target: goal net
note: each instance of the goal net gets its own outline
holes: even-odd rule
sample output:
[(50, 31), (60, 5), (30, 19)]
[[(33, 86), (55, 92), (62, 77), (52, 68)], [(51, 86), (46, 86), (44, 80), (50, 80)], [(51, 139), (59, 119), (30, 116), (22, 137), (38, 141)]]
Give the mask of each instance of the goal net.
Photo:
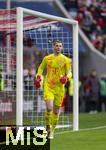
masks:
[[(76, 63), (72, 73), (74, 73), (76, 67), (76, 74), (77, 72), (77, 52), (73, 51), (73, 48), (76, 48), (76, 51), (78, 50), (77, 45), (78, 45), (77, 40), (78, 33), (77, 26), (77, 22), (72, 20), (66, 19), (59, 17), (51, 16), (46, 14), (33, 11), (26, 9), (20, 8), (10, 10), (0, 10), (0, 33), (2, 38), (0, 42), (0, 125), (25, 125), (44, 126), (45, 122), (44, 114), (46, 109), (44, 100), (43, 99), (43, 80), (40, 90), (37, 90), (34, 85), (34, 77), (39, 65), (42, 61), (43, 57), (53, 52), (52, 45), (53, 40), (61, 40), (64, 46), (62, 53), (72, 59), (74, 53), (73, 62), (76, 58)], [(74, 87), (72, 83), (71, 87), (71, 91), (73, 87), (73, 89), (75, 96), (69, 92), (70, 88), (70, 83), (66, 85), (66, 92), (63, 105), (60, 110), (60, 119), (57, 127), (64, 129), (71, 127), (73, 122), (74, 129), (77, 130), (78, 128), (78, 93), (77, 82), (78, 76), (74, 77), (76, 83)], [(72, 121), (72, 111), (74, 116)], [(43, 78), (46, 76), (44, 71)], [(76, 42), (74, 45), (75, 39), (76, 37)], [(76, 99), (76, 102), (72, 99)], [(76, 95), (75, 92), (75, 88), (76, 90)]]

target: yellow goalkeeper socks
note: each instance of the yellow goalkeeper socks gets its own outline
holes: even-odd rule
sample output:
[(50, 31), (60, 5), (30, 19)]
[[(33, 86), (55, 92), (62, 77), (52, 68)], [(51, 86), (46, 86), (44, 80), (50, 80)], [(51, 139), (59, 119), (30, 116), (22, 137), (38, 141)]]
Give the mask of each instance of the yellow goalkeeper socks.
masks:
[(52, 119), (52, 112), (47, 112), (46, 110), (45, 115), (45, 121), (46, 125), (52, 126), (51, 125)]
[(45, 114), (46, 128), (46, 129), (48, 133), (48, 137), (52, 135), (50, 134), (55, 132), (54, 131), (59, 119), (59, 114), (57, 115), (52, 112), (47, 112), (46, 110)]
[(58, 115), (54, 114), (52, 116), (52, 130), (54, 130), (58, 122), (59, 118), (59, 113)]

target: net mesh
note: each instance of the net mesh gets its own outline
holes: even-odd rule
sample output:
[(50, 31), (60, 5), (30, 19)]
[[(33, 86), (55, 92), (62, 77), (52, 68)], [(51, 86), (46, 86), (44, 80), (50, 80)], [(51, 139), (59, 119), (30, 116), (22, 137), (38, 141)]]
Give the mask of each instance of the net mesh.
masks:
[[(23, 102), (23, 103), (24, 125), (44, 125), (44, 121), (45, 103), (43, 99), (43, 82), (41, 89), (37, 90), (34, 85), (34, 77), (39, 65), (41, 62), (44, 56), (49, 54), (53, 52), (52, 45), (53, 40), (57, 39), (62, 41), (64, 46), (63, 52), (62, 53), (70, 57), (72, 54), (72, 37), (71, 26), (69, 29), (69, 26), (64, 23), (53, 21), (51, 21), (44, 19), (27, 15), (25, 13), (23, 20), (24, 20), (23, 43), (23, 74), (23, 82), (24, 80), (23, 86), (24, 91)], [(5, 11), (4, 13), (2, 12), (3, 17), (0, 16), (0, 21), (1, 19), (2, 26), (0, 26), (0, 31), (4, 38), (5, 42), (1, 41), (0, 56), (1, 71), (0, 72), (1, 78), (0, 82), (1, 82), (2, 87), (0, 91), (0, 122), (2, 125), (15, 124), (16, 120), (16, 10), (12, 10), (10, 11)], [(71, 125), (71, 120), (70, 113), (72, 110), (72, 105), (70, 105), (70, 97), (66, 97), (65, 99), (65, 103), (68, 103), (61, 107), (61, 109), (60, 118), (58, 128), (64, 127), (70, 127)], [(7, 35), (8, 37), (9, 35), (10, 39), (9, 48), (6, 42)], [(7, 25), (5, 21), (7, 14), (9, 15), (8, 20), (9, 18)]]
[(15, 49), (11, 47), (12, 48), (6, 48), (0, 47), (0, 78), (1, 76), (0, 81), (0, 86), (1, 84), (0, 93), (0, 123), (1, 125), (8, 124), (15, 124), (16, 114), (16, 51)]

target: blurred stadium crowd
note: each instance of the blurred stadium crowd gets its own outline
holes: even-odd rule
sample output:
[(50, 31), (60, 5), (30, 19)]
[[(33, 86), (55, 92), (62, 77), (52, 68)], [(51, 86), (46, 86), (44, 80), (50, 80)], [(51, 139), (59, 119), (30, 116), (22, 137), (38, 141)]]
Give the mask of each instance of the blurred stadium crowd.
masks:
[(106, 55), (106, 1), (104, 0), (62, 0), (63, 3), (65, 7), (69, 12), (71, 16), (79, 22), (80, 27), (84, 32), (86, 35), (90, 40), (96, 49)]

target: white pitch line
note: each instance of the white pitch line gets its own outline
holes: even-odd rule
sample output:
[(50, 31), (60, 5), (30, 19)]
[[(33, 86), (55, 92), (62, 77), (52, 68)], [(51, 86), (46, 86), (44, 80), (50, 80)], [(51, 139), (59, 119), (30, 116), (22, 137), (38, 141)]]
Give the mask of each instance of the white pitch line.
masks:
[(74, 130), (70, 131), (64, 131), (56, 133), (55, 134), (55, 135), (66, 134), (64, 133), (74, 132), (87, 131), (100, 129), (106, 128), (106, 126), (98, 126), (100, 127), (88, 128), (84, 129), (80, 129), (77, 131), (72, 131)]

